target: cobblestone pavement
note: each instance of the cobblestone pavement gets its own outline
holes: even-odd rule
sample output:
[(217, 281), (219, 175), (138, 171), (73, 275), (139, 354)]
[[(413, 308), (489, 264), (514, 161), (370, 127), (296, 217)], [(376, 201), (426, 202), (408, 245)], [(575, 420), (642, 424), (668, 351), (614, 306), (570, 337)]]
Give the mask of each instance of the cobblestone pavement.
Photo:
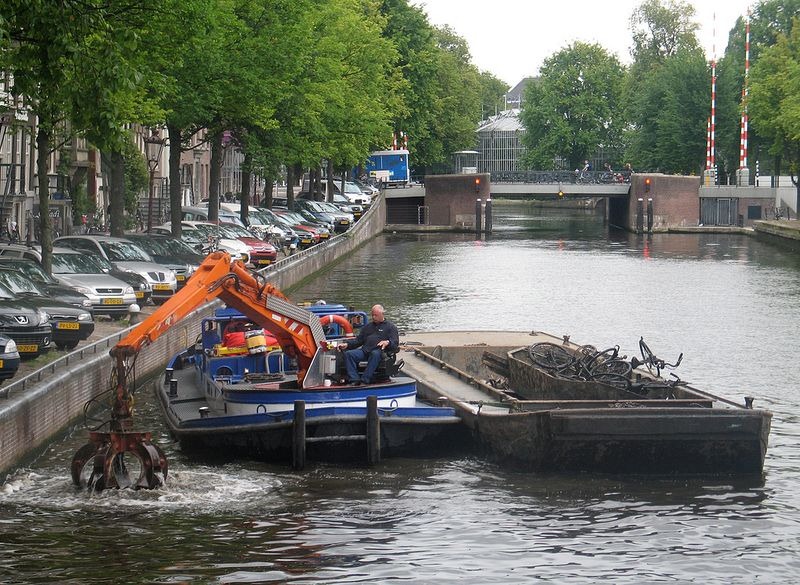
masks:
[[(26, 360), (22, 362), (14, 378), (5, 382), (5, 384), (9, 384), (35, 371), (49, 363), (65, 355), (71, 351), (76, 351), (84, 347), (129, 327), (129, 319), (113, 320), (106, 316), (97, 315), (94, 320), (95, 322), (95, 329), (92, 335), (86, 340), (81, 342), (74, 350), (66, 351), (57, 350), (54, 345), (47, 353), (32, 360)], [(148, 305), (142, 308), (140, 315), (145, 316), (150, 314), (157, 308), (153, 305)]]

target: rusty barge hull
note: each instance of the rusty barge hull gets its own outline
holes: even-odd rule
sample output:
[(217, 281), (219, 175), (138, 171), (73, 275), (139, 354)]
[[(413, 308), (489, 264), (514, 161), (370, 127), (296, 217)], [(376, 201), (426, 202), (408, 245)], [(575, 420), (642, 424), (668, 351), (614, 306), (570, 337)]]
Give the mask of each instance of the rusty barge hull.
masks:
[(587, 393), (560, 393), (558, 385), (551, 385), (537, 395), (536, 388), (526, 391), (536, 399), (527, 399), (515, 393), (496, 389), (486, 381), (492, 376), (480, 363), (483, 352), (512, 356), (522, 347), (539, 341), (562, 342), (561, 338), (542, 333), (472, 332), (407, 334), (402, 339), (407, 342), (404, 373), (417, 379), (419, 393), (453, 406), (485, 454), (501, 463), (531, 470), (639, 474), (692, 475), (758, 475), (763, 472), (772, 415), (769, 411), (739, 406), (711, 394), (697, 391), (669, 400), (641, 398), (616, 398), (601, 391), (596, 399), (580, 399)]

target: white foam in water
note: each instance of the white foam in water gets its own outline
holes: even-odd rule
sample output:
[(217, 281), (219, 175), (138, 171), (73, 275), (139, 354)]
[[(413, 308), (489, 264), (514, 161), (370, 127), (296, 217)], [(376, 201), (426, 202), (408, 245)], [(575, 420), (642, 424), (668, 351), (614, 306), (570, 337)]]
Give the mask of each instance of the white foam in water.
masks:
[(166, 485), (154, 490), (111, 489), (93, 493), (73, 486), (70, 475), (46, 476), (26, 470), (20, 470), (6, 481), (0, 488), (5, 503), (15, 503), (59, 509), (90, 508), (138, 508), (189, 511), (195, 513), (242, 510), (263, 502), (266, 494), (280, 487), (281, 481), (268, 473), (238, 469), (228, 474), (224, 468), (195, 467), (170, 473)]

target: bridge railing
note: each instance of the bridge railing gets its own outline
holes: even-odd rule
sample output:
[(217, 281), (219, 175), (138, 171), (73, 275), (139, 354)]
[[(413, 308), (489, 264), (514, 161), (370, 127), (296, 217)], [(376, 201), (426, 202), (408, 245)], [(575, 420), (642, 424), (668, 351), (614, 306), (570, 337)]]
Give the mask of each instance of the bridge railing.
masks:
[(601, 184), (630, 183), (631, 172), (610, 172), (604, 171), (498, 171), (490, 173), (492, 183), (555, 184)]

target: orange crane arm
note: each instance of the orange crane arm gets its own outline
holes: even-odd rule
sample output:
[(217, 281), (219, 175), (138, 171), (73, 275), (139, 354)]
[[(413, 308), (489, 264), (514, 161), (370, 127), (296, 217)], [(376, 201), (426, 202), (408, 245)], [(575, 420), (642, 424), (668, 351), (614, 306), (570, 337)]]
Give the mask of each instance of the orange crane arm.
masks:
[(251, 272), (238, 260), (231, 262), (230, 256), (224, 252), (218, 251), (210, 254), (197, 269), (185, 286), (135, 328), (110, 351), (112, 356), (121, 358), (137, 354), (142, 347), (153, 342), (176, 323), (200, 306), (217, 298), (246, 315), (254, 323), (267, 330), (275, 337), (285, 352), (298, 358), (298, 380), (301, 384), (316, 352), (318, 343), (311, 325), (313, 321), (305, 322), (306, 313), (290, 304), (284, 295), (274, 286), (259, 278)]

